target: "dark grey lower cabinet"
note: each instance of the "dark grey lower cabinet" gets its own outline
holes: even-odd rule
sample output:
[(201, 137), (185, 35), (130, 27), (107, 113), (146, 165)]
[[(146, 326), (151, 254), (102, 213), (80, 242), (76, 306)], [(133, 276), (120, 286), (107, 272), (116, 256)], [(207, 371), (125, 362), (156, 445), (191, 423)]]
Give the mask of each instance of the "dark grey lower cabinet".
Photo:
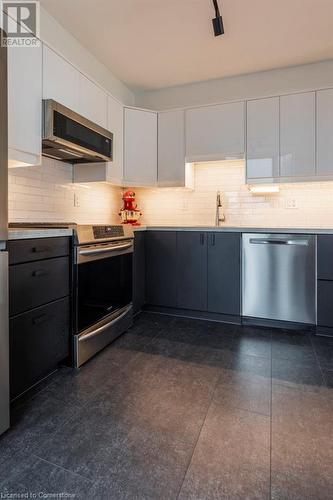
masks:
[(318, 328), (324, 330), (333, 328), (333, 235), (318, 235), (317, 240), (317, 321)]
[(58, 363), (68, 356), (70, 339), (69, 325), (70, 317), (70, 300), (68, 297), (22, 314), (10, 319), (10, 394), (13, 399), (32, 386), (57, 368)]
[(208, 311), (211, 312), (229, 315), (240, 315), (240, 297), (241, 293), (240, 288), (240, 276), (241, 268), (240, 255), (241, 235), (238, 233), (216, 233), (208, 234)]
[(317, 283), (318, 288), (317, 293), (317, 320), (318, 326), (322, 327), (326, 327), (333, 328), (333, 281), (327, 281), (319, 280)]
[(318, 280), (333, 280), (333, 235), (318, 235), (317, 240), (317, 276)]
[(173, 231), (147, 231), (145, 244), (146, 248), (146, 300), (147, 304), (168, 307), (177, 307), (177, 233)]
[(186, 231), (182, 232), (178, 232), (177, 247), (177, 304), (178, 308), (205, 311), (207, 310), (207, 233), (202, 233), (195, 231)]
[(67, 237), (24, 240), (14, 240), (9, 243), (9, 255), (10, 259), (9, 274), (10, 347), (10, 395), (12, 400), (29, 389), (55, 370), (60, 362), (69, 358), (71, 350), (70, 346), (72, 333), (71, 292), (72, 271), (71, 266), (71, 239)]
[(241, 262), (240, 254), (241, 238), (241, 233), (204, 232), (196, 231), (147, 231), (145, 243), (146, 253), (146, 303), (151, 305), (236, 316), (240, 316), (241, 292), (240, 288)]
[(146, 234), (145, 231), (139, 231), (135, 233), (134, 243), (133, 282), (133, 304), (134, 314), (140, 311), (145, 302), (146, 276), (145, 253), (145, 238)]

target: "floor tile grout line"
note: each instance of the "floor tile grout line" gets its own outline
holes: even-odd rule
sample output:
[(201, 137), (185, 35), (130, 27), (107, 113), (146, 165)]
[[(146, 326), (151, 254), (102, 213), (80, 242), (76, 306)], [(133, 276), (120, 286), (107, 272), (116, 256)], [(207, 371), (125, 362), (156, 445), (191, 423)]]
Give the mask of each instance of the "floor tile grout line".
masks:
[(270, 500), (272, 500), (272, 428), (273, 406), (273, 347), (272, 334), (271, 336), (271, 378), (270, 399), (270, 432), (269, 443), (270, 447), (269, 454), (270, 458), (269, 477), (269, 482)]
[(314, 355), (315, 357), (320, 370), (321, 374), (325, 387), (327, 387), (327, 382), (326, 377), (324, 373), (323, 369), (319, 360), (315, 346), (313, 342), (313, 338), (311, 336), (310, 339), (313, 351), (314, 351)]
[(178, 493), (176, 497), (176, 500), (178, 500), (186, 478), (187, 474), (192, 462), (193, 457), (199, 441), (202, 431), (207, 419), (208, 414), (214, 400), (214, 395), (216, 391), (217, 386), (222, 376), (222, 374), (220, 374), (217, 378), (212, 391), (212, 395), (207, 406), (207, 410), (201, 426), (199, 430), (198, 435), (196, 441), (193, 446), (193, 449), (186, 468), (181, 485), (180, 486)]
[(66, 472), (74, 475), (82, 479), (84, 479), (92, 483), (93, 485), (95, 482), (96, 481), (92, 479), (77, 473), (66, 468), (55, 463), (45, 459), (34, 453), (31, 453), (31, 455), (38, 459), (55, 467)]
[[(76, 419), (76, 416), (71, 416), (63, 422), (60, 425), (52, 434), (49, 438), (45, 440), (45, 443), (49, 442), (50, 440), (54, 438), (57, 433), (63, 429), (65, 425)], [(138, 353), (135, 358), (127, 362), (124, 366), (119, 369), (122, 373), (125, 369), (127, 367), (139, 357), (145, 353)], [(49, 463), (53, 465), (63, 469), (74, 474), (75, 473), (66, 469), (43, 458), (33, 453), (31, 453), (39, 459)], [(80, 406), (80, 411), (84, 410), (88, 406), (91, 401), (87, 401), (86, 403)], [(149, 345), (160, 333), (159, 331), (153, 338), (148, 341), (145, 345)], [(97, 388), (94, 392), (94, 396), (95, 396), (101, 393)], [(64, 402), (59, 398), (53, 396), (55, 400)], [(79, 476), (88, 479), (84, 476), (77, 474)]]
[[(128, 368), (128, 366), (141, 356), (143, 354), (142, 352), (138, 352), (133, 359), (124, 364), (124, 366), (119, 367), (120, 372), (124, 372), (124, 370)], [(45, 389), (50, 388), (50, 386), (55, 384), (56, 381), (53, 381), (44, 388), (30, 399), (24, 402), (22, 402), (22, 406), (23, 406), (29, 401), (39, 394), (41, 394)], [(86, 402), (86, 403), (78, 405), (80, 408), (80, 410), (84, 410), (89, 403), (89, 401)], [(64, 421), (60, 426), (59, 428), (61, 428), (67, 423), (72, 420), (73, 417), (70, 417)], [(96, 388), (93, 392), (92, 396), (94, 396), (98, 395), (101, 391), (100, 389)], [(59, 397), (55, 395), (53, 395), (54, 399), (60, 402), (64, 403), (64, 400)], [(145, 345), (149, 345), (159, 334), (158, 332), (153, 338), (148, 341)], [(53, 433), (54, 435), (58, 430), (58, 429)], [(109, 348), (112, 345), (110, 344)]]
[[(245, 408), (243, 408), (239, 406), (235, 406), (231, 405), (230, 408), (231, 409), (240, 411), (246, 413), (248, 413), (259, 416), (264, 417), (267, 419), (270, 418), (270, 414), (266, 414), (261, 412), (256, 411)], [(215, 403), (219, 404), (219, 401), (214, 398), (212, 402), (217, 402)]]

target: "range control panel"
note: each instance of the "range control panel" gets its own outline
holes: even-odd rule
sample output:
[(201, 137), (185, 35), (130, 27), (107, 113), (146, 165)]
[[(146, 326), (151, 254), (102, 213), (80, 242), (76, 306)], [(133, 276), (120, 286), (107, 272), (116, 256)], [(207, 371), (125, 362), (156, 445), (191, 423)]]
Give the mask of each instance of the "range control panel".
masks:
[(109, 225), (107, 226), (93, 226), (93, 230), (94, 238), (97, 239), (102, 239), (120, 237), (124, 237), (124, 230), (123, 226), (119, 225)]

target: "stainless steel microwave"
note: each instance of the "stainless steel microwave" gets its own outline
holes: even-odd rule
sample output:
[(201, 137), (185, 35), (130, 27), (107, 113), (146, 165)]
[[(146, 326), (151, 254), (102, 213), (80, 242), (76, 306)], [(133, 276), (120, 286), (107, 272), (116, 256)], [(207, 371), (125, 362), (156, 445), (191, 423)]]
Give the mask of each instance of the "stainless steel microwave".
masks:
[(42, 151), (43, 155), (59, 160), (72, 163), (78, 163), (103, 162), (112, 161), (113, 157), (113, 134), (105, 129), (87, 119), (66, 107), (55, 101), (49, 99), (43, 101), (43, 120)]

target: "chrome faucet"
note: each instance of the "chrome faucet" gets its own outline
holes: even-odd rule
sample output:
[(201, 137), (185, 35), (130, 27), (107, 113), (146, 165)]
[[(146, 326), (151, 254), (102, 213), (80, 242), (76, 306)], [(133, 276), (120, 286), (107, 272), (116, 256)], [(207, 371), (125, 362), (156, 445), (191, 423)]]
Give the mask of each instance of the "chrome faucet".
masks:
[(225, 216), (222, 209), (223, 207), (221, 199), (221, 195), (220, 191), (217, 191), (216, 198), (216, 209), (215, 226), (218, 227), (220, 226), (220, 223), (225, 221)]

